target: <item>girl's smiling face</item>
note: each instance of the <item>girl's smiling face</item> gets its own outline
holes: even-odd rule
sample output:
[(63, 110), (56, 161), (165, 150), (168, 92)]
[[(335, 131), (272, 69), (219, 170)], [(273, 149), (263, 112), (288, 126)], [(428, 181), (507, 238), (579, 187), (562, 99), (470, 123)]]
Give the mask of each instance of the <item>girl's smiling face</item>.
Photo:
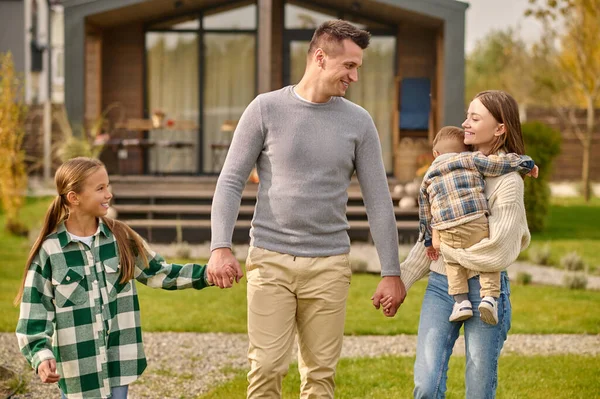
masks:
[(474, 99), (469, 106), (466, 118), (462, 125), (464, 129), (465, 135), (464, 143), (467, 145), (473, 145), (479, 151), (488, 155), (498, 137), (505, 133), (505, 129), (504, 124), (500, 124), (492, 115), (487, 108), (483, 105), (479, 99)]
[(78, 201), (77, 206), (79, 212), (92, 216), (97, 217), (105, 216), (108, 211), (110, 200), (112, 198), (112, 194), (109, 190), (109, 180), (107, 172), (105, 168), (102, 167), (87, 177), (83, 185), (83, 190), (77, 194)]

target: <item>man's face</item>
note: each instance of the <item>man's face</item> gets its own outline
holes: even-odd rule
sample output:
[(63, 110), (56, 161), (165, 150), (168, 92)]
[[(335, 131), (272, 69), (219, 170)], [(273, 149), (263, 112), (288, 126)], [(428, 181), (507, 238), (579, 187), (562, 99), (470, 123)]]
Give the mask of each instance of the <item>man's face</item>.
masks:
[(330, 96), (344, 96), (350, 84), (354, 82), (358, 81), (358, 69), (362, 66), (363, 53), (362, 49), (350, 39), (346, 39), (331, 52), (333, 54), (325, 54), (322, 60), (322, 67), (324, 75), (323, 84), (323, 90)]

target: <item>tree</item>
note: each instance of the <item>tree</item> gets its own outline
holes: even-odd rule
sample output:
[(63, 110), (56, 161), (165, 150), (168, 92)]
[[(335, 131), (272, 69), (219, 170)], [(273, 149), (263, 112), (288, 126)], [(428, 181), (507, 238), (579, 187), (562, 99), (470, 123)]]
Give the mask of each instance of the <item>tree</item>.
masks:
[(468, 104), (478, 92), (491, 89), (500, 89), (511, 93), (517, 100), (523, 106), (531, 102), (531, 94), (533, 83), (529, 72), (531, 63), (529, 53), (526, 45), (519, 35), (517, 30), (510, 28), (504, 30), (494, 30), (477, 43), (473, 51), (466, 58), (466, 103)]
[[(590, 167), (591, 149), (595, 124), (595, 108), (600, 99), (600, 13), (600, 0), (547, 0), (543, 3), (537, 0), (528, 0), (533, 6), (524, 14), (538, 19), (543, 23), (546, 35), (545, 43), (540, 54), (548, 56), (547, 60), (552, 70), (557, 71), (552, 79), (543, 79), (538, 81), (552, 94), (548, 98), (582, 144), (582, 183), (585, 200), (589, 201), (591, 195), (590, 180)], [(574, 107), (582, 107), (586, 109), (586, 123), (583, 129), (577, 121)]]
[(27, 182), (22, 145), (24, 134), (24, 121), (26, 109), (21, 103), (23, 96), (21, 83), (15, 73), (11, 52), (4, 54), (0, 54), (0, 191), (3, 207), (6, 217), (6, 229), (13, 234), (26, 234), (27, 230), (19, 220), (19, 212), (23, 205)]

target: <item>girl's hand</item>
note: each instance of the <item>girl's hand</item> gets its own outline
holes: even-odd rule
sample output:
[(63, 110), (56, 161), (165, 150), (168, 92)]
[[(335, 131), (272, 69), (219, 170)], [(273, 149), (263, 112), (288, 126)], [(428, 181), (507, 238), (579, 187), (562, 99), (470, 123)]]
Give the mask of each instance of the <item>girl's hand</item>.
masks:
[(393, 299), (391, 295), (387, 295), (389, 296), (384, 297), (380, 302), (381, 307), (383, 308), (383, 312), (386, 314), (391, 310), (393, 303)]
[(49, 359), (42, 362), (38, 367), (38, 373), (40, 380), (44, 383), (57, 383), (61, 376), (56, 373), (56, 359)]

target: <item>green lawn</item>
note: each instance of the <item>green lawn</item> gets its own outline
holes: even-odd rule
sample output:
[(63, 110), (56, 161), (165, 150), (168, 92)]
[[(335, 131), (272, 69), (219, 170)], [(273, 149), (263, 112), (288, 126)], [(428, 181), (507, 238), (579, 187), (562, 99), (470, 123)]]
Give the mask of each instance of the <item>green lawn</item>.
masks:
[[(137, 283), (142, 309), (142, 324), (145, 331), (246, 332), (246, 304), (245, 283), (230, 290), (210, 288), (197, 292), (190, 290), (176, 292), (156, 291)], [(556, 287), (532, 286), (520, 286), (513, 284), (512, 290), (513, 318), (512, 333), (600, 333), (600, 314), (597, 310), (600, 304), (600, 291), (573, 291)], [(420, 307), (426, 285), (425, 281), (418, 282), (411, 290), (398, 315), (391, 319), (383, 317), (381, 313), (374, 310), (369, 299), (380, 279), (375, 275), (354, 275), (350, 289), (345, 333), (351, 335), (376, 334), (416, 334)], [(0, 254), (4, 262), (0, 271), (0, 331), (14, 331), (18, 315), (18, 310), (11, 303), (18, 290), (30, 244), (27, 239), (9, 236), (0, 228)], [(29, 199), (22, 216), (27, 225), (39, 224), (48, 203), (48, 198)], [(186, 317), (181, 317), (181, 304), (186, 304)], [(1, 214), (0, 216), (0, 226), (4, 226)]]
[(551, 264), (559, 266), (561, 257), (567, 253), (574, 251), (578, 252), (589, 266), (590, 272), (596, 274), (600, 273), (600, 227), (600, 198), (593, 198), (588, 205), (580, 198), (553, 198), (547, 227), (544, 232), (532, 234), (532, 246), (550, 244), (551, 250)]
[[(522, 398), (535, 399), (580, 399), (598, 398), (600, 390), (600, 357), (576, 356), (544, 356), (526, 357), (515, 355), (501, 356), (497, 399), (518, 399)], [(336, 377), (336, 398), (412, 398), (413, 382), (413, 367), (414, 357), (381, 357), (376, 358), (342, 359), (338, 366)], [(245, 371), (240, 370), (235, 378), (198, 398), (205, 399), (224, 399), (245, 397), (246, 381)], [(453, 357), (450, 362), (447, 399), (465, 398), (464, 375), (464, 357)], [(283, 383), (283, 398), (297, 398), (299, 394), (299, 377), (296, 365), (293, 365)]]

